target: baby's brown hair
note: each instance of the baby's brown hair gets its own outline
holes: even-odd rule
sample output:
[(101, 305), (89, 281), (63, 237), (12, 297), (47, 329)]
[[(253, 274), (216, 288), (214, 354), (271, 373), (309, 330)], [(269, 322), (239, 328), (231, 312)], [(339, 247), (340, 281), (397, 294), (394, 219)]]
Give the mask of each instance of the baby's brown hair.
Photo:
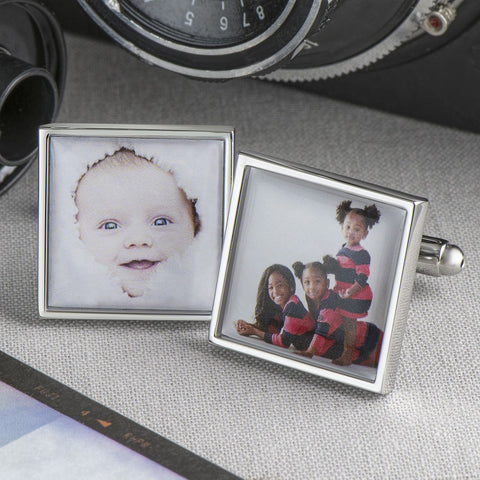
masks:
[[(121, 147), (112, 154), (108, 154), (91, 165), (87, 167), (87, 170), (82, 174), (77, 183), (73, 196), (73, 198), (76, 206), (79, 187), (82, 181), (88, 173), (100, 167), (106, 168), (110, 167), (132, 165), (141, 166), (147, 163), (162, 169), (162, 168), (154, 162), (152, 158), (147, 158), (137, 154), (134, 150), (125, 147)], [(180, 190), (191, 207), (194, 230), (194, 235), (195, 237), (201, 228), (201, 222), (196, 208), (197, 198), (190, 199), (182, 188), (177, 185)], [(175, 177), (174, 173), (170, 170), (165, 171), (174, 177)]]

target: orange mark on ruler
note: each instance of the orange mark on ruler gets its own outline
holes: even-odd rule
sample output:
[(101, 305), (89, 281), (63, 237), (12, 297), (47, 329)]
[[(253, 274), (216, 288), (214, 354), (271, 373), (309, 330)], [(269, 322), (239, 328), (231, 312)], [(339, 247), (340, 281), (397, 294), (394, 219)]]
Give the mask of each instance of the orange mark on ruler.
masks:
[(102, 426), (106, 428), (107, 427), (111, 426), (112, 424), (112, 422), (110, 422), (103, 420), (97, 419), (97, 422)]

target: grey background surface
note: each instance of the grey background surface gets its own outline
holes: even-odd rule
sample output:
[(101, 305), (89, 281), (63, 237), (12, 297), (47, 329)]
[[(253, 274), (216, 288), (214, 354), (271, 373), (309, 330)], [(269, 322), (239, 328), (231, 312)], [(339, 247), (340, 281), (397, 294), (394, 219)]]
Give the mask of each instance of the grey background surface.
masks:
[(431, 202), (425, 233), (449, 239), (463, 247), (467, 260), (466, 270), (459, 276), (440, 278), (417, 276), (394, 392), (386, 396), (377, 396), (208, 345), (208, 323), (84, 321), (41, 320), (37, 313), (37, 173), (35, 167), (0, 200), (0, 349), (246, 479), (399, 478), (480, 478), (480, 398), (479, 255), (480, 220), (479, 193), (480, 167), (479, 162), (480, 136), (361, 108), (282, 86), (245, 79), (223, 84), (199, 83), (147, 66), (115, 46), (68, 35), (69, 66), (66, 92), (58, 122), (193, 124), (227, 124), (236, 127), (236, 148), (284, 158), (428, 198)]

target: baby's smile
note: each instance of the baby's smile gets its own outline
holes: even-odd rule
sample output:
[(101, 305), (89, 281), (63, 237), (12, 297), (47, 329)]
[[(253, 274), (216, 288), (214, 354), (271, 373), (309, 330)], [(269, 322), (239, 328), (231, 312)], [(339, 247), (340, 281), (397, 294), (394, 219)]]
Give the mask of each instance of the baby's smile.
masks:
[(173, 255), (182, 254), (192, 242), (195, 235), (192, 204), (171, 173), (144, 159), (135, 157), (123, 163), (118, 160), (103, 161), (100, 165), (89, 170), (81, 180), (77, 189), (78, 220), (80, 225), (80, 237), (98, 262), (108, 266), (114, 274), (119, 276), (123, 291), (132, 297), (142, 296), (152, 276), (163, 262)]
[(127, 263), (123, 263), (119, 266), (126, 268), (136, 270), (147, 270), (154, 267), (161, 262), (159, 261), (153, 261), (145, 259), (140, 259), (142, 260), (133, 260)]

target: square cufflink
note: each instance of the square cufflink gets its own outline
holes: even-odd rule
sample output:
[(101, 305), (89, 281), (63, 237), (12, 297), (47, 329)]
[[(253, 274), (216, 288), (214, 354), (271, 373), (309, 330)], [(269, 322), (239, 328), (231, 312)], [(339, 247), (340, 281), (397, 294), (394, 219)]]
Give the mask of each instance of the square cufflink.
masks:
[(237, 165), (209, 337), (211, 342), (219, 346), (377, 393), (388, 393), (393, 387), (415, 274), (419, 272), (435, 275), (458, 273), (463, 267), (463, 252), (442, 239), (422, 236), (428, 203), (425, 199), (299, 165), (258, 155), (240, 154)]

